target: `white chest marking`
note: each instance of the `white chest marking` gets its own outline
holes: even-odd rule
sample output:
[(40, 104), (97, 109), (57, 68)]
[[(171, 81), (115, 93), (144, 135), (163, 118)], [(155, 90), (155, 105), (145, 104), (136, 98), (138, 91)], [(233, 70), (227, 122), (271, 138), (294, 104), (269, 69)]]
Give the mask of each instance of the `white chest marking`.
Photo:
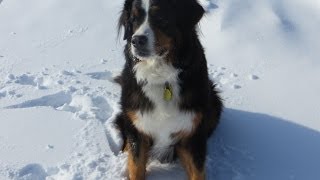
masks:
[[(173, 143), (173, 139), (171, 137), (173, 134), (182, 131), (187, 132), (191, 132), (193, 128), (193, 121), (195, 117), (195, 112), (183, 112), (178, 108), (179, 100), (179, 92), (178, 77), (179, 71), (172, 66), (162, 62), (164, 60), (156, 59), (154, 60), (149, 60), (142, 62), (138, 63), (134, 68), (137, 80), (142, 81), (147, 80), (147, 83), (142, 89), (147, 97), (152, 101), (155, 106), (151, 112), (144, 113), (138, 112), (137, 116), (138, 118), (134, 125), (141, 131), (149, 135), (153, 138), (154, 142), (154, 149), (168, 148)], [(171, 101), (165, 101), (163, 97), (164, 85), (166, 82), (170, 83), (173, 93), (173, 97)]]

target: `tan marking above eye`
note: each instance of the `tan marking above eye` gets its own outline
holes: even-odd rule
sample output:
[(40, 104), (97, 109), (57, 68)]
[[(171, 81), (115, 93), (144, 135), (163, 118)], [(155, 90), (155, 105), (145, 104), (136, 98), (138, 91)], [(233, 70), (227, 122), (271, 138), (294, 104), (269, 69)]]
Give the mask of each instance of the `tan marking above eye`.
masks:
[(139, 14), (139, 10), (138, 9), (134, 7), (132, 10), (132, 15), (134, 16), (138, 16)]
[(153, 5), (151, 6), (149, 11), (156, 11), (160, 10), (160, 7), (155, 5)]

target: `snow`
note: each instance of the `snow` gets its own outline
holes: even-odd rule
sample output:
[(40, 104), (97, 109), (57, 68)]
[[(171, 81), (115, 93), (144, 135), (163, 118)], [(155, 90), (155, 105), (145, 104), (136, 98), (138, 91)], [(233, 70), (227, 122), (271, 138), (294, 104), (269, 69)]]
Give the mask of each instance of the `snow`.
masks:
[[(116, 24), (123, 1), (91, 0), (31, 0), (27, 1), (11, 0), (0, 0), (0, 110), (0, 179), (34, 180), (55, 179), (126, 179), (126, 154), (120, 151), (122, 140), (112, 121), (119, 110), (120, 87), (111, 81), (121, 71), (124, 61), (122, 53), (123, 42), (117, 39)], [(199, 0), (207, 12), (200, 24), (200, 38), (206, 50), (210, 77), (215, 80), (226, 105), (220, 125), (210, 140), (206, 166), (208, 179), (260, 180), (267, 179), (283, 180), (304, 179), (320, 179), (320, 152), (320, 81), (320, 37), (318, 33), (320, 26), (320, 3), (316, 0), (222, 0)], [(151, 162), (147, 169), (148, 179), (186, 179), (186, 174), (179, 164), (162, 164), (158, 162)]]

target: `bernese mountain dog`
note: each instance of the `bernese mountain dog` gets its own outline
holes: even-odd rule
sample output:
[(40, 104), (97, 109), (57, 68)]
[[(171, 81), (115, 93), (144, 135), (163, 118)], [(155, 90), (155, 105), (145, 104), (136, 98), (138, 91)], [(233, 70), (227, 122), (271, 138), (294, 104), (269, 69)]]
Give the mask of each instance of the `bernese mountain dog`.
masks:
[(125, 0), (119, 23), (119, 31), (124, 28), (124, 39), (126, 43), (124, 53), (126, 60), (122, 73), (116, 80), (120, 84), (122, 89), (120, 102), (121, 106), (121, 111), (116, 118), (115, 123), (119, 129), (124, 140), (123, 151), (128, 151), (128, 175), (130, 180), (144, 180), (146, 175), (146, 166), (149, 160), (155, 158), (164, 163), (178, 158), (185, 169), (190, 180), (198, 180), (205, 179), (205, 165), (207, 140), (218, 124), (223, 105), (213, 83), (208, 76), (207, 64), (203, 48), (198, 38), (197, 31), (197, 25), (204, 13), (202, 6), (195, 0)]

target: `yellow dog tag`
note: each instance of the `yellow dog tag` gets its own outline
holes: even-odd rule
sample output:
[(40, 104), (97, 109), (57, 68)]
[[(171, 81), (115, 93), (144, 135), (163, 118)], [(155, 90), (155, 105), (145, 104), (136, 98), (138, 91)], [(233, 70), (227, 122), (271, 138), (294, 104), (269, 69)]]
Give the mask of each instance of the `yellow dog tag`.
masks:
[(173, 94), (172, 87), (168, 84), (166, 84), (164, 90), (163, 97), (165, 101), (171, 101), (173, 96)]

